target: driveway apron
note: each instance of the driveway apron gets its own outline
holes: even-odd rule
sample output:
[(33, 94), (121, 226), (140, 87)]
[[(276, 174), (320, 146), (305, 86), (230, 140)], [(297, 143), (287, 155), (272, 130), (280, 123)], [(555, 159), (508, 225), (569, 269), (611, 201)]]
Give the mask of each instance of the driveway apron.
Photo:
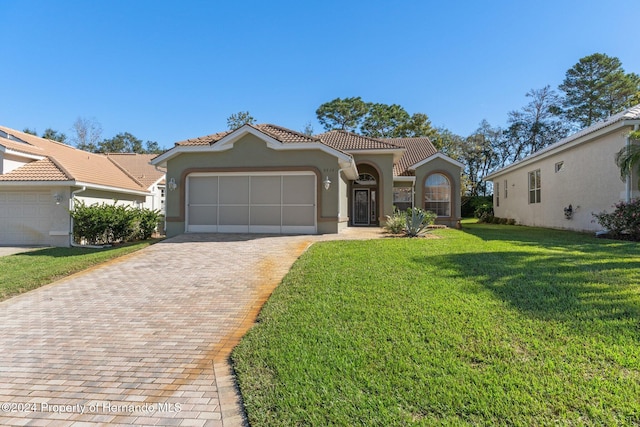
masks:
[(313, 236), (278, 236), (191, 234), (166, 240), (133, 254), (0, 303), (0, 425), (75, 425), (114, 424), (201, 426), (237, 426), (246, 424), (228, 358), (231, 350), (253, 323), (260, 308), (297, 258), (313, 241)]

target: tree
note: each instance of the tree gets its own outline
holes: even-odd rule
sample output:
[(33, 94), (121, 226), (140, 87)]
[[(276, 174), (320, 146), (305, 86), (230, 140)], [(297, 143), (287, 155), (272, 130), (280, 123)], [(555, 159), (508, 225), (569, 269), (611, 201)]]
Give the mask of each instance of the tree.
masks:
[(142, 144), (142, 140), (127, 132), (117, 134), (114, 138), (106, 139), (100, 142), (96, 151), (100, 153), (144, 153)]
[(386, 138), (403, 137), (402, 131), (403, 127), (407, 126), (411, 118), (404, 108), (396, 104), (389, 105), (380, 103), (370, 104), (369, 112), (364, 119), (361, 128), (361, 132), (363, 135), (375, 138)]
[(302, 131), (302, 133), (308, 136), (312, 136), (314, 133), (313, 124), (312, 126), (311, 122), (307, 122), (304, 127)]
[(53, 140), (62, 143), (66, 143), (67, 138), (65, 134), (52, 129), (53, 128), (46, 128), (42, 136), (42, 138)]
[(502, 166), (521, 159), (567, 136), (569, 129), (562, 120), (557, 117), (560, 110), (561, 99), (558, 94), (548, 85), (538, 90), (532, 89), (525, 95), (531, 98), (530, 102), (520, 110), (509, 112), (508, 122), (509, 126), (506, 132), (509, 143), (502, 147), (503, 151), (501, 156)]
[(488, 190), (487, 185), (483, 178), (490, 173), (497, 169), (500, 160), (496, 153), (499, 152), (498, 147), (504, 143), (504, 131), (498, 127), (494, 128), (484, 119), (480, 124), (479, 128), (470, 136), (466, 138), (461, 155), (461, 160), (465, 165), (465, 173), (467, 176), (469, 184), (467, 194), (471, 196), (487, 195)]
[(436, 149), (436, 150), (456, 160), (461, 160), (465, 142), (463, 137), (453, 133), (449, 130), (443, 127), (440, 127), (435, 130), (435, 135), (429, 138)]
[(165, 151), (161, 147), (160, 149), (158, 142), (154, 141), (146, 141), (145, 146), (144, 153), (151, 154), (160, 154)]
[(83, 150), (93, 152), (98, 152), (98, 148), (99, 142), (102, 137), (102, 128), (99, 122), (93, 119), (78, 117), (72, 127), (74, 134), (71, 139), (77, 148)]
[[(620, 176), (623, 181), (630, 177), (634, 169), (640, 162), (640, 145), (636, 144), (629, 144), (621, 149), (615, 156), (616, 165), (620, 168)], [(634, 131), (629, 136), (630, 139), (640, 141), (640, 131)]]
[(565, 93), (563, 115), (568, 121), (575, 123), (581, 127), (588, 127), (594, 123), (631, 106), (635, 96), (640, 90), (640, 77), (633, 73), (628, 74), (624, 72), (621, 62), (618, 58), (596, 53), (582, 58), (570, 69), (566, 73), (565, 79), (559, 87)]
[(227, 119), (227, 126), (229, 130), (234, 130), (246, 124), (254, 124), (256, 120), (250, 114), (248, 111), (242, 111), (232, 114)]
[(369, 110), (368, 104), (363, 101), (360, 97), (353, 97), (344, 99), (338, 98), (323, 104), (316, 110), (317, 119), (326, 131), (337, 129), (356, 132), (367, 114)]
[(406, 123), (401, 125), (397, 132), (403, 136), (401, 137), (428, 137), (431, 139), (436, 138), (438, 131), (432, 127), (431, 123), (427, 115), (423, 113), (414, 113)]
[(23, 131), (24, 133), (32, 135), (37, 136), (37, 133), (35, 129), (33, 130), (29, 128), (24, 128)]

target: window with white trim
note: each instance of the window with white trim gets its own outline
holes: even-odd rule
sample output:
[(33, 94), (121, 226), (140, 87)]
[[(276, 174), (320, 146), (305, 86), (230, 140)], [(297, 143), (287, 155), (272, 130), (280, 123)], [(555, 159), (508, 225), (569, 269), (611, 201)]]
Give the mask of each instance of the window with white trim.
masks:
[(393, 187), (393, 205), (400, 211), (406, 211), (407, 209), (412, 207), (413, 193), (413, 187)]
[(424, 209), (435, 213), (440, 217), (451, 217), (451, 184), (448, 178), (444, 175), (440, 173), (434, 173), (427, 178), (425, 184), (425, 192)]
[(495, 196), (495, 201), (496, 207), (499, 207), (500, 205), (500, 184), (499, 182), (495, 182), (495, 186), (494, 190)]
[(508, 195), (508, 183), (506, 179), (504, 181), (504, 199), (507, 199)]
[(529, 199), (529, 204), (540, 203), (541, 201), (541, 190), (540, 169), (534, 170), (536, 171), (529, 172), (528, 177)]

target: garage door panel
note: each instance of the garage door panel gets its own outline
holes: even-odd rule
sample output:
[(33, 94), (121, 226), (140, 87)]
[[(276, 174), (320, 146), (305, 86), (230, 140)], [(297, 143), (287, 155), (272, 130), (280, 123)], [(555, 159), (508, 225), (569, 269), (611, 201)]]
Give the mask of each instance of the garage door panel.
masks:
[(251, 176), (251, 204), (281, 204), (281, 176)]
[(219, 206), (219, 225), (245, 225), (249, 224), (249, 206)]
[(279, 206), (255, 206), (255, 205), (251, 207), (250, 218), (250, 225), (266, 225), (281, 226), (281, 212), (282, 208)]
[(283, 204), (315, 204), (315, 181), (314, 176), (308, 175), (303, 176), (283, 176)]
[(311, 206), (288, 206), (283, 209), (283, 220), (282, 222), (283, 226), (306, 226), (310, 225), (314, 223), (315, 211), (315, 207)]
[(217, 206), (191, 206), (190, 209), (190, 216), (189, 220), (191, 225), (202, 225), (217, 224)]
[(220, 183), (219, 192), (220, 190), (219, 204), (248, 204), (249, 200), (249, 176), (228, 176), (230, 177), (220, 176)]
[(189, 200), (196, 200), (200, 204), (215, 204), (218, 197), (218, 177), (192, 177), (189, 181)]

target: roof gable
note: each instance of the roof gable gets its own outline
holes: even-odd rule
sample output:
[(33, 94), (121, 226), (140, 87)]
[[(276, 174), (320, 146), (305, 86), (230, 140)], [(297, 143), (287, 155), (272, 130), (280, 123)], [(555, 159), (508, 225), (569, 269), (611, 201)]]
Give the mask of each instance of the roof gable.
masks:
[(71, 179), (64, 171), (49, 158), (44, 158), (27, 164), (8, 173), (0, 175), (0, 181), (67, 181)]

